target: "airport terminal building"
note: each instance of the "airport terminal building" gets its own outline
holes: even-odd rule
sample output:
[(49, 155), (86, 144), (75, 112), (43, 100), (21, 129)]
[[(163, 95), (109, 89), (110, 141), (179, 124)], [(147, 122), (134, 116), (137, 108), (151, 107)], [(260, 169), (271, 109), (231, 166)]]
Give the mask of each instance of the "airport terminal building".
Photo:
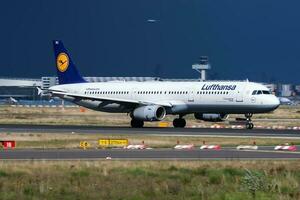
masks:
[[(50, 87), (58, 84), (58, 77), (42, 77), (39, 79), (15, 78), (0, 78), (0, 99), (6, 99), (10, 98), (26, 100), (41, 100), (46, 97), (39, 96), (38, 91), (38, 87), (42, 89), (42, 90), (46, 90)], [(140, 81), (138, 82), (147, 81), (156, 81), (160, 78), (152, 77), (83, 77), (89, 82), (96, 82), (119, 81)]]
[(35, 100), (39, 99), (37, 91), (37, 87), (41, 87), (41, 80), (39, 79), (27, 79), (7, 78), (0, 78), (0, 98), (3, 99), (9, 98), (11, 97), (17, 99)]

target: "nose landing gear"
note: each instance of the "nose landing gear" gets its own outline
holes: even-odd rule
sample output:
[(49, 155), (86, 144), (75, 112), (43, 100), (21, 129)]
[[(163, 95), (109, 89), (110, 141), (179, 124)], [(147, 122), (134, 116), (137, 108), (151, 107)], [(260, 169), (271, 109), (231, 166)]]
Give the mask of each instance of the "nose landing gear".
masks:
[(254, 124), (252, 123), (251, 118), (253, 115), (252, 113), (247, 113), (245, 114), (246, 120), (246, 129), (253, 129), (254, 128)]

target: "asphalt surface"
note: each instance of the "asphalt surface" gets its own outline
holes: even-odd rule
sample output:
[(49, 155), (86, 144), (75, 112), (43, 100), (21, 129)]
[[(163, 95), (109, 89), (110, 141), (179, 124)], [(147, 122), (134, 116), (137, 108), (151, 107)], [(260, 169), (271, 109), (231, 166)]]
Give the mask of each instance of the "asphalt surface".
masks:
[(220, 160), (218, 159), (227, 160), (240, 160), (281, 159), (285, 160), (290, 159), (300, 159), (300, 152), (295, 152), (291, 153), (287, 152), (254, 151), (242, 151), (226, 149), (222, 150), (178, 150), (168, 149), (134, 150), (115, 149), (107, 150), (80, 150), (76, 149), (70, 150), (55, 149), (51, 150), (37, 150), (29, 149), (27, 150), (4, 150), (0, 151), (0, 160), (33, 160), (37, 159), (48, 160), (76, 160), (80, 159), (85, 160), (111, 159), (122, 160)]
[[(114, 149), (107, 150), (93, 149), (86, 150), (72, 149), (26, 149), (4, 150), (0, 150), (0, 159), (27, 160), (37, 159), (48, 160), (89, 160), (105, 159), (108, 157), (112, 159), (125, 160), (217, 160), (221, 159), (226, 160), (244, 160), (267, 159), (300, 159), (300, 151), (288, 152), (274, 151), (274, 147), (266, 146), (264, 147), (259, 147), (259, 150), (239, 151), (232, 147), (223, 148), (222, 150), (200, 150), (198, 148), (191, 150), (157, 149), (136, 150)], [(215, 129), (193, 128), (140, 128), (118, 127), (83, 126), (68, 126), (46, 125), (0, 125), (0, 133), (10, 132), (11, 133), (70, 133), (97, 134), (138, 134), (153, 135), (200, 136), (210, 136), (215, 137), (219, 136), (238, 137), (274, 137), (291, 138), (300, 138), (300, 131), (292, 130), (283, 130), (255, 129), (251, 130), (239, 129)], [(297, 149), (300, 149), (298, 145)]]
[(16, 132), (43, 133), (73, 133), (96, 134), (134, 134), (163, 135), (192, 136), (221, 136), (244, 137), (264, 137), (299, 138), (300, 140), (300, 130), (283, 130), (261, 129), (254, 129), (250, 130), (242, 129), (221, 129), (199, 128), (141, 128), (119, 127), (93, 126), (86, 126), (64, 125), (20, 125), (11, 124), (7, 125), (0, 125), (0, 133), (7, 132)]

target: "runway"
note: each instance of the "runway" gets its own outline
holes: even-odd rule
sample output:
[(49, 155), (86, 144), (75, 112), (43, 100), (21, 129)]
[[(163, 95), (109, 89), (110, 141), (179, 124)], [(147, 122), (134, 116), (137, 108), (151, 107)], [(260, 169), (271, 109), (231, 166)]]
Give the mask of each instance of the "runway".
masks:
[(48, 149), (46, 150), (39, 150), (29, 149), (27, 150), (8, 150), (0, 151), (0, 160), (44, 160), (94, 160), (111, 158), (113, 160), (244, 160), (277, 159), (281, 160), (292, 159), (300, 159), (300, 152), (295, 152), (291, 153), (287, 152), (255, 151), (240, 151), (228, 149), (220, 150), (182, 150), (162, 149), (140, 150), (125, 150), (121, 149), (101, 150), (94, 149), (92, 150), (78, 150), (80, 149), (72, 150), (57, 149), (53, 150)]
[[(4, 150), (0, 150), (0, 159), (17, 160), (65, 160), (91, 160), (106, 159), (108, 156), (114, 160), (221, 160), (239, 160), (272, 159), (300, 159), (300, 152), (283, 152), (273, 151), (274, 147), (259, 147), (259, 150), (251, 151), (239, 151), (232, 147), (226, 147), (221, 150), (201, 150), (197, 148), (190, 150), (158, 149), (136, 150), (114, 149), (105, 150), (99, 149), (79, 150), (81, 149), (26, 149)], [(140, 128), (118, 127), (90, 126), (78, 126), (44, 125), (0, 125), (0, 133), (57, 133), (66, 134), (75, 133), (88, 134), (135, 135), (149, 135), (168, 136), (172, 135), (177, 136), (190, 136), (233, 137), (256, 137), (300, 139), (300, 131), (292, 130), (277, 130), (255, 129), (251, 130), (237, 129), (215, 129), (193, 128)], [(298, 151), (300, 146), (298, 146)]]
[(0, 133), (7, 132), (15, 133), (19, 132), (26, 133), (26, 132), (33, 133), (72, 133), (95, 134), (136, 134), (151, 135), (172, 136), (170, 135), (179, 136), (217, 136), (240, 137), (248, 137), (287, 138), (296, 138), (300, 139), (300, 130), (283, 130), (261, 129), (254, 129), (250, 130), (242, 129), (221, 129), (199, 128), (141, 128), (119, 127), (93, 126), (87, 126), (65, 125), (23, 125), (9, 124), (7, 125), (0, 125)]

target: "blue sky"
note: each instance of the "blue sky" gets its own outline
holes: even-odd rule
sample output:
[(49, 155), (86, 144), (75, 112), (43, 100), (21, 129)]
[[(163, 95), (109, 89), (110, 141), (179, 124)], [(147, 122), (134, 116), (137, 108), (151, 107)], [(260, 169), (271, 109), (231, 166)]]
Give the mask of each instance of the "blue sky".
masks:
[[(208, 55), (212, 66), (209, 77), (217, 79), (249, 79), (255, 81), (291, 83), (299, 83), (300, 43), (300, 14), (299, 10), (300, 2), (295, 0), (284, 1), (280, 0), (253, 0), (249, 1), (229, 0), (129, 0), (112, 0), (108, 1), (100, 0), (75, 1), (57, 0), (31, 0), (23, 1), (12, 0), (0, 2), (1, 45), (0, 50), (0, 77), (35, 77), (55, 75), (54, 60), (51, 40), (56, 39), (61, 39), (69, 50), (75, 63), (84, 76), (158, 76), (170, 78), (195, 78), (199, 75), (190, 67), (202, 55)], [(149, 22), (148, 19), (154, 19), (156, 22)]]

